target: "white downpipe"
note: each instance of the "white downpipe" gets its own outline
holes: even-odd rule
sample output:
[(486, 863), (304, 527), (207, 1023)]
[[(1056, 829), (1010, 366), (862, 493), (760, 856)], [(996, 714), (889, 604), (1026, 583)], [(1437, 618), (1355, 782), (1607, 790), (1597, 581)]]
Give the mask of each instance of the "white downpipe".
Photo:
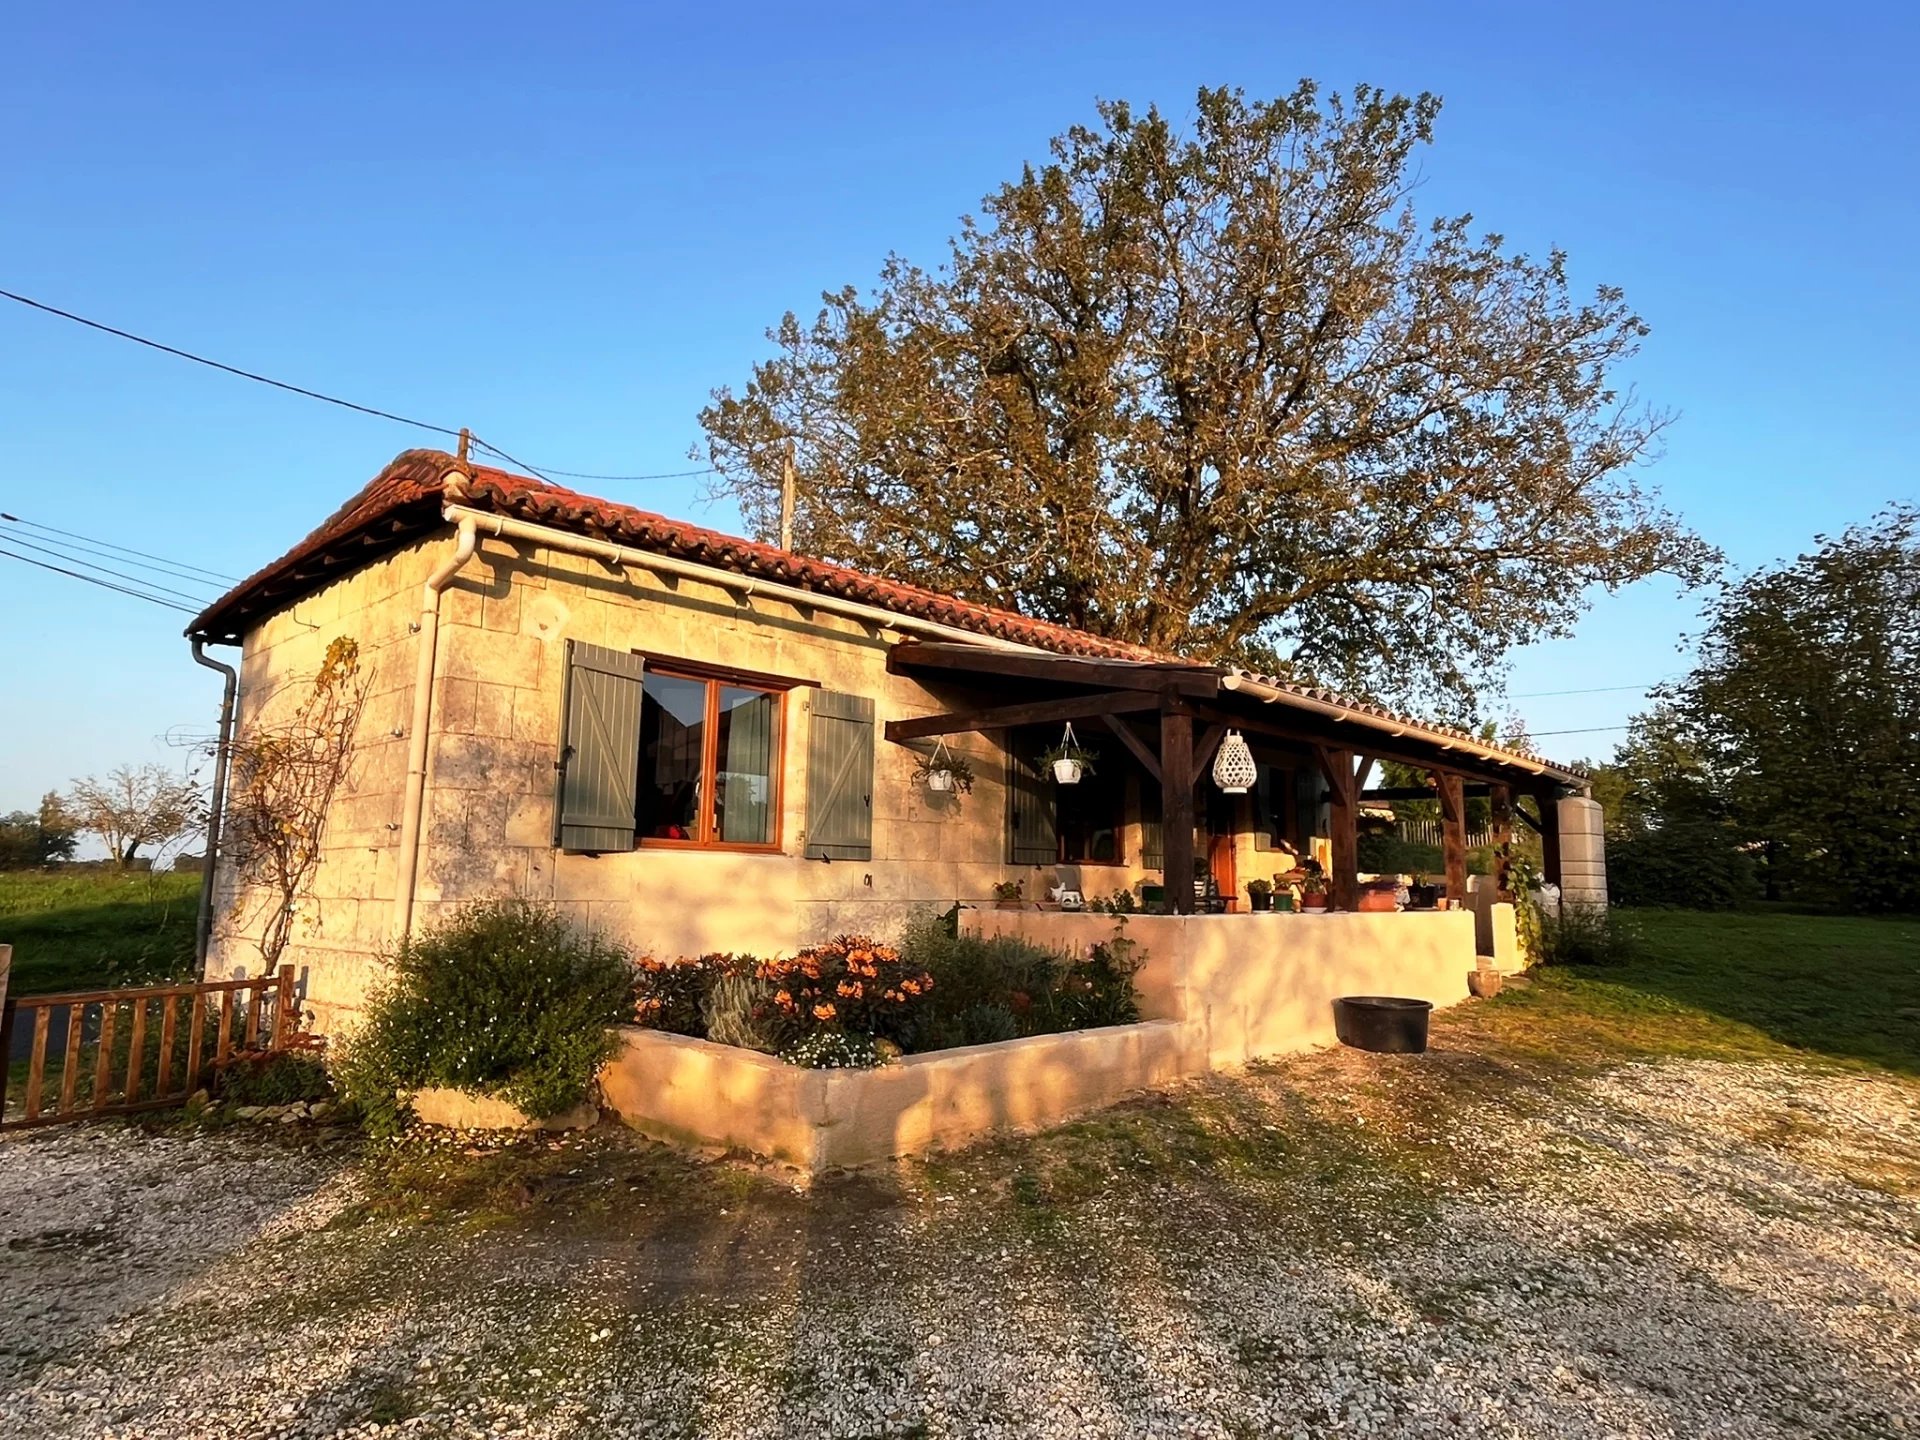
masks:
[(747, 597), (764, 596), (800, 606), (838, 614), (901, 631), (1021, 653), (1052, 654), (1042, 647), (1004, 640), (977, 632), (933, 622), (811, 590), (745, 576), (735, 572), (596, 539), (455, 504), (444, 505), (443, 517), (464, 527), (474, 525), (487, 534), (597, 558), (616, 566), (631, 565), (707, 583)]
[(1552, 766), (1492, 748), (1476, 741), (1435, 731), (1423, 726), (1375, 716), (1303, 695), (1244, 676), (1229, 674), (1221, 679), (1221, 688), (1246, 694), (1269, 704), (1277, 703), (1323, 715), (1336, 720), (1363, 725), (1395, 737), (1409, 735), (1445, 749), (1456, 749), (1485, 760), (1529, 770), (1538, 775), (1552, 775), (1573, 784), (1584, 784), (1579, 778)]
[(477, 552), (478, 532), (474, 519), (461, 519), (454, 550), (426, 579), (422, 591), (412, 715), (408, 736), (408, 762), (397, 858), (394, 927), (395, 938), (404, 940), (411, 931), (422, 814), (424, 806), (440, 596), (452, 579)]

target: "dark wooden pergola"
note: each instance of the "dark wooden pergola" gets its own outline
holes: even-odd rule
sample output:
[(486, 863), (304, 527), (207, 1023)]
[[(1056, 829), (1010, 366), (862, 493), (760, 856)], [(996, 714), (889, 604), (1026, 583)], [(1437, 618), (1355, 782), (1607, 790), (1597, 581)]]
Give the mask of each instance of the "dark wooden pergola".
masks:
[[(1166, 896), (1175, 914), (1195, 909), (1193, 886), (1173, 880), (1193, 873), (1196, 793), (1229, 729), (1271, 738), (1311, 754), (1329, 790), (1332, 901), (1337, 908), (1354, 909), (1358, 899), (1358, 817), (1362, 800), (1408, 798), (1439, 800), (1448, 894), (1462, 897), (1467, 889), (1466, 797), (1489, 796), (1501, 889), (1506, 889), (1506, 859), (1515, 819), (1540, 833), (1547, 879), (1560, 882), (1555, 800), (1582, 787), (1579, 774), (1375, 710), (1323, 700), (1219, 666), (1096, 659), (950, 642), (899, 643), (889, 652), (888, 669), (931, 686), (952, 686), (995, 697), (996, 703), (885, 724), (886, 739), (898, 743), (968, 732), (995, 732), (1032, 724), (1072, 722), (1103, 726), (1161, 789)], [(1417, 767), (1432, 776), (1432, 789), (1360, 790), (1359, 777), (1381, 759)], [(1157, 720), (1157, 742), (1142, 735), (1137, 721)], [(1530, 817), (1517, 801), (1531, 797), (1539, 813)]]

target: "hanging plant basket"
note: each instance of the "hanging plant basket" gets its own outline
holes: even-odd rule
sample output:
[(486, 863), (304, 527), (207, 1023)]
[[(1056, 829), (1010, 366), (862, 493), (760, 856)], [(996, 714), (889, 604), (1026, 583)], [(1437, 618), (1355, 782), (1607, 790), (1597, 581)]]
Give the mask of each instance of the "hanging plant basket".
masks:
[(1095, 753), (1079, 744), (1070, 721), (1065, 727), (1061, 741), (1038, 757), (1037, 764), (1043, 773), (1050, 771), (1055, 782), (1062, 785), (1073, 785), (1094, 772)]
[(971, 765), (965, 758), (951, 754), (942, 738), (936, 744), (934, 751), (920, 760), (913, 774), (913, 781), (922, 785), (931, 793), (971, 793), (975, 778)]

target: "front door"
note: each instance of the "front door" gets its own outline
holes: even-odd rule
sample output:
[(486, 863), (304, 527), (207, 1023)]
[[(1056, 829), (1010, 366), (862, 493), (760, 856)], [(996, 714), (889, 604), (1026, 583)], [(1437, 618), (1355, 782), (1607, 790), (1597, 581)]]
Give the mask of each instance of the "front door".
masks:
[(1228, 902), (1228, 907), (1237, 909), (1237, 877), (1234, 856), (1234, 837), (1240, 797), (1225, 794), (1210, 788), (1204, 818), (1204, 857), (1217, 894)]

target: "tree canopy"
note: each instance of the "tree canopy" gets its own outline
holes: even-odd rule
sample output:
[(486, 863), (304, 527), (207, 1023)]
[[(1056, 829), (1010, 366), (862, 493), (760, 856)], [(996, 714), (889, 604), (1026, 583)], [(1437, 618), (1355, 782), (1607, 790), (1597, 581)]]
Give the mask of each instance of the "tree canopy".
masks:
[(205, 803), (200, 785), (193, 777), (177, 775), (160, 765), (120, 766), (104, 776), (76, 780), (64, 803), (78, 832), (99, 838), (118, 867), (131, 863), (142, 846), (159, 852), (200, 832), (206, 823)]
[(783, 451), (795, 446), (797, 549), (1154, 648), (1248, 664), (1383, 695), (1464, 701), (1514, 642), (1567, 631), (1594, 586), (1614, 588), (1662, 571), (1702, 580), (1714, 558), (1634, 478), (1665, 422), (1616, 380), (1647, 330), (1616, 287), (1575, 299), (1562, 252), (1529, 259), (1460, 215), (1425, 219), (1416, 212), (1417, 152), (1431, 141), (1440, 101), (1370, 89), (1324, 96), (1306, 81), (1284, 99), (1252, 102), (1233, 89), (1201, 90), (1190, 132), (1117, 101), (1051, 142), (1051, 158), (989, 194), (934, 270), (891, 256), (872, 291), (834, 290), (810, 324), (790, 313), (768, 333), (776, 349), (738, 393), (721, 387), (701, 415), (719, 492), (737, 498), (756, 534), (777, 536)]
[(1711, 873), (1730, 848), (1759, 863), (1770, 894), (1839, 899), (1860, 909), (1920, 909), (1920, 628), (1920, 510), (1896, 505), (1789, 563), (1763, 568), (1724, 587), (1710, 602), (1694, 668), (1684, 680), (1656, 692), (1656, 709), (1639, 719), (1614, 765), (1596, 775), (1596, 796), (1610, 809), (1610, 867), (1621, 899), (1637, 899), (1636, 878), (1664, 866), (1664, 899), (1699, 904), (1691, 889), (1721, 884)]

